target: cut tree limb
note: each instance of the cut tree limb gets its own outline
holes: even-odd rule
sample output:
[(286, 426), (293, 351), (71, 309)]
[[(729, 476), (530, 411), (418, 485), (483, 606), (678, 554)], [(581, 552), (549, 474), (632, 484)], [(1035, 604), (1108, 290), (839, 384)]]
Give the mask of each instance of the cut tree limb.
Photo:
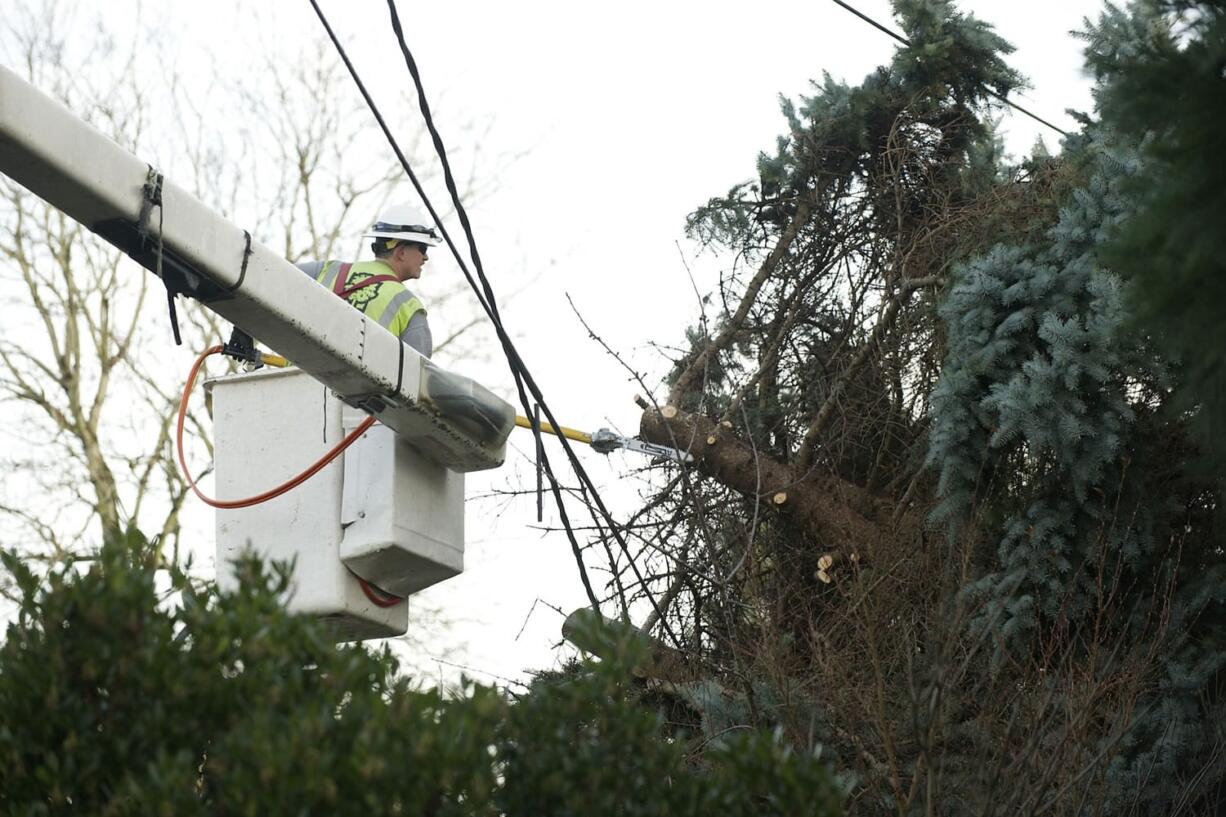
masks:
[[(889, 513), (877, 507), (878, 501), (861, 488), (828, 473), (805, 472), (755, 451), (749, 444), (708, 418), (679, 410), (674, 406), (664, 406), (660, 412), (644, 411), (640, 425), (640, 435), (645, 441), (689, 450), (699, 471), (740, 494), (765, 503), (792, 519), (824, 549), (869, 551), (883, 533), (875, 519), (889, 519)], [(709, 437), (718, 437), (716, 446), (706, 443)]]
[(587, 606), (573, 611), (564, 621), (561, 629), (563, 638), (580, 649), (606, 660), (615, 660), (622, 654), (627, 641), (637, 644), (640, 650), (636, 663), (630, 670), (634, 678), (657, 679), (680, 683), (695, 681), (698, 677), (689, 657), (684, 653), (659, 641), (648, 634), (645, 627), (641, 629), (626, 621), (607, 618)]

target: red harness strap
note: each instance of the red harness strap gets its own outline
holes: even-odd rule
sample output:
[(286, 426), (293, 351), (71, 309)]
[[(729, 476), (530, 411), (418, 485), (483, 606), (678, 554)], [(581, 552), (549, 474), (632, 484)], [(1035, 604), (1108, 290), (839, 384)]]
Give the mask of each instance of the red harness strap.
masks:
[(399, 280), (394, 276), (389, 274), (373, 275), (349, 287), (345, 287), (352, 263), (342, 263), (333, 288), (336, 295), (342, 298), (346, 298), (351, 294), (363, 288), (385, 282), (395, 282)]
[(348, 274), (352, 266), (352, 263), (342, 263), (333, 287), (334, 293), (343, 298), (341, 294), (347, 280)]

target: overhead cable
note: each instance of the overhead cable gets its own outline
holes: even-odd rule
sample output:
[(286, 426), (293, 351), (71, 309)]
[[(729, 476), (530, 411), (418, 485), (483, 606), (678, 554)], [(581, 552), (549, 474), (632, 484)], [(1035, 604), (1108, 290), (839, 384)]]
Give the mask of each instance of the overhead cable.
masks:
[[(495, 330), (514, 377), (519, 398), (527, 414), (533, 414), (529, 391), (554, 428), (560, 426), (502, 324), (491, 285), (485, 275), (469, 219), (460, 199), (441, 138), (433, 122), (417, 67), (407, 46), (393, 0), (388, 1), (394, 31), (416, 87), (422, 113), (443, 167), (447, 188), (466, 235), (479, 284), (462, 257), (408, 161), (316, 0), (309, 0), (316, 14), (418, 194), (437, 225), (447, 245)], [(559, 484), (547, 457), (542, 457), (542, 463), (589, 600), (595, 609), (599, 604), (582, 561), (582, 554), (567, 513)], [(608, 524), (638, 579), (645, 585), (645, 580), (631, 556), (629, 547), (618, 531), (616, 524), (574, 451), (565, 438), (559, 438), (571, 465), (586, 490), (591, 492), (595, 505)], [(660, 622), (673, 642), (679, 646), (679, 640), (665, 621)], [(658, 614), (663, 618), (654, 598), (648, 593), (648, 598)]]
[[(484, 270), (470, 221), (458, 191), (442, 139), (434, 123), (418, 68), (406, 41), (394, 0), (387, 0), (392, 28), (417, 92), (420, 109), (444, 172), (445, 184), (468, 241), (473, 266), (482, 285), (490, 311), (490, 317), (496, 328), (517, 384), (522, 405), (526, 411), (532, 408), (523, 389), (523, 384), (527, 385), (540, 409), (556, 429), (560, 424), (549, 408), (542, 393), (503, 326), (492, 289)], [(560, 441), (572, 468), (586, 489), (625, 556), (632, 571), (643, 588), (655, 612), (662, 617), (662, 612), (646, 587), (646, 581), (631, 553), (629, 546), (591, 479), (566, 437), (559, 437)], [(562, 497), (540, 439), (540, 427), (534, 429), (543, 468), (550, 476), (551, 485), (560, 513), (565, 514)], [(663, 620), (661, 624), (678, 647), (680, 643)], [(568, 534), (574, 536), (567, 521)], [(593, 512), (593, 521), (598, 523)]]
[[(836, 4), (898, 41), (910, 47), (913, 43), (905, 37), (866, 15), (842, 0), (831, 0)], [(1069, 133), (1020, 105), (1008, 99), (1004, 96), (996, 93), (987, 88), (984, 88), (985, 93), (1062, 135), (1068, 137)]]
[[(309, 0), (313, 8), (336, 50), (414, 188), (439, 229), (444, 240), (477, 298), (484, 312), (491, 320), (505, 349), (507, 342), (499, 320), (483, 295), (444, 224), (362, 80), (316, 0)], [(599, 604), (582, 563), (582, 556), (560, 496), (560, 490), (547, 463), (545, 469), (550, 478), (552, 492), (558, 505), (561, 519), (580, 569), (580, 576), (588, 599), (595, 608)], [(512, 371), (522, 403), (527, 401), (518, 371), (512, 365)]]

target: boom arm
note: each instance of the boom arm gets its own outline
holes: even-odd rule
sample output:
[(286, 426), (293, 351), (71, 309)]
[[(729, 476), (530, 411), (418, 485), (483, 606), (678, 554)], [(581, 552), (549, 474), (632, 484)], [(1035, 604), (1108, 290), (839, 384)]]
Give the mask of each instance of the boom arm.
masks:
[[(295, 268), (291, 264), (171, 182), (164, 180), (154, 169), (9, 70), (0, 65), (0, 170), (131, 256), (149, 271), (160, 271), (169, 289), (196, 298), (217, 314), (276, 350), (335, 392), (344, 402), (367, 410), (440, 463), (458, 472), (497, 467), (505, 458), (505, 441), (515, 417), (512, 408), (470, 380), (445, 372)], [(449, 416), (447, 407), (422, 392), (430, 384), (449, 392), (475, 392), (482, 405), (471, 413), (479, 424), (498, 426), (482, 436), (471, 433), (472, 418)], [(152, 202), (160, 188), (160, 212)]]

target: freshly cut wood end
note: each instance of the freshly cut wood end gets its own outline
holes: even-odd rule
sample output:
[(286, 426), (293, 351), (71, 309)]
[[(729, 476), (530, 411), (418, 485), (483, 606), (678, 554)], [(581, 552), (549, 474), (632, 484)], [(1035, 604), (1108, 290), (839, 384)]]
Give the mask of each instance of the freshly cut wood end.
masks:
[(834, 565), (834, 556), (828, 553), (820, 556), (817, 563), (820, 571), (827, 571)]
[(829, 584), (832, 583), (832, 577), (824, 570), (820, 569), (814, 574), (817, 579), (825, 584)]
[(717, 438), (713, 435), (708, 436), (706, 441), (708, 446), (715, 445)]
[(787, 502), (788, 496), (787, 492), (778, 492), (774, 494), (772, 499), (773, 503), (777, 506), (781, 506)]
[(650, 409), (650, 405), (646, 399), (642, 395), (636, 394), (634, 396), (634, 401), (641, 409), (646, 410)]
[(731, 429), (733, 427), (731, 422), (727, 420), (724, 420), (719, 424), (723, 427), (727, 429)]
[(661, 408), (661, 415), (666, 419), (674, 419), (678, 413), (677, 407), (670, 405), (666, 405)]

